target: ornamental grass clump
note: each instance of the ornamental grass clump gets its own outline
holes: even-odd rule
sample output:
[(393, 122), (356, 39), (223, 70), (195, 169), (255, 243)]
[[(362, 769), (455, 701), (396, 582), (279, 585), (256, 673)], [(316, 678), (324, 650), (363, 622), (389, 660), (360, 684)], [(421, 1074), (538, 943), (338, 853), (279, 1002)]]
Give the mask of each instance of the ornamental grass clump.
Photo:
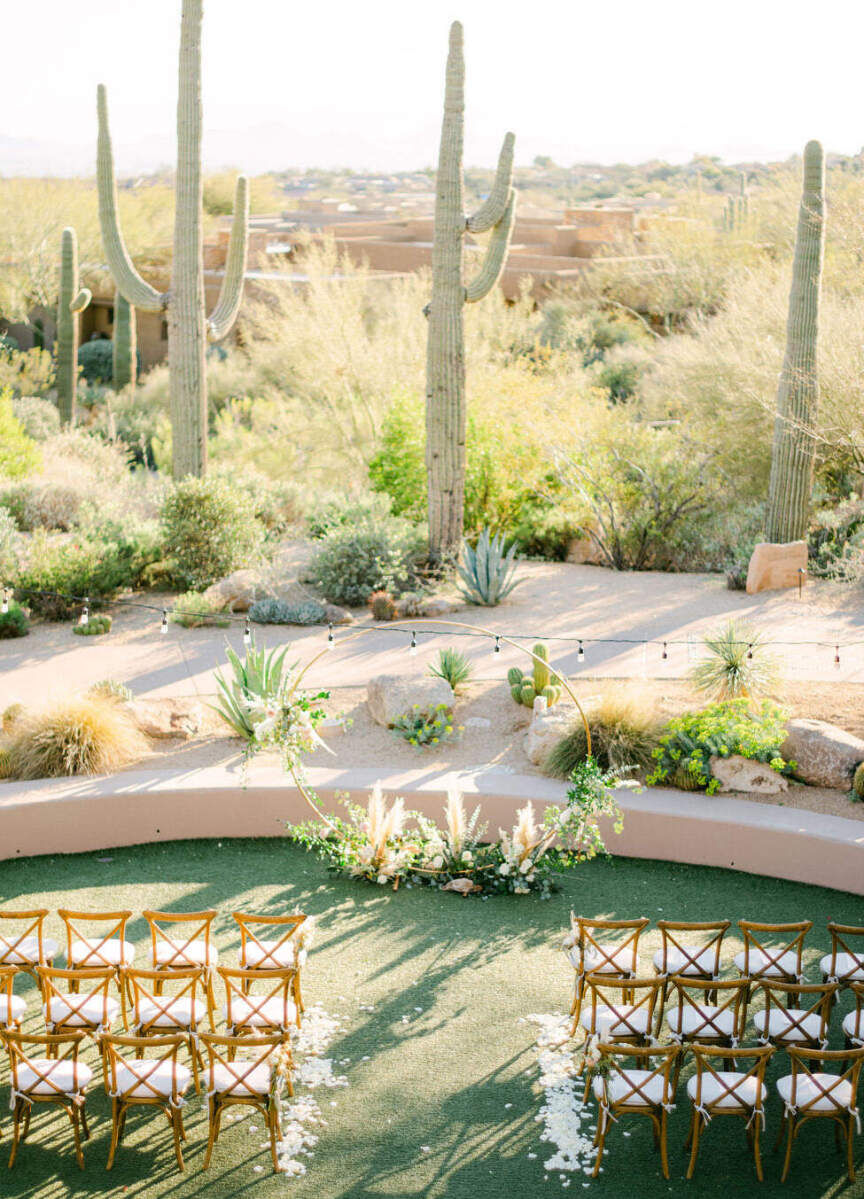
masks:
[(786, 736), (785, 724), (788, 714), (771, 701), (763, 700), (759, 706), (751, 706), (747, 699), (739, 698), (714, 704), (700, 712), (684, 714), (669, 721), (652, 756), (656, 764), (646, 780), (650, 785), (681, 780), (683, 771), (689, 784), (686, 789), (704, 789), (709, 796), (717, 792), (720, 784), (711, 773), (711, 757), (725, 758), (739, 756), (766, 764), (779, 773), (793, 775), (796, 763), (783, 759), (780, 751)]
[(107, 614), (95, 614), (88, 617), (86, 623), (79, 622), (72, 626), (72, 633), (81, 636), (97, 636), (107, 634), (111, 630), (113, 621), (111, 616)]
[(779, 675), (778, 665), (761, 633), (755, 627), (731, 619), (718, 633), (705, 636), (703, 643), (708, 655), (692, 667), (689, 678), (695, 687), (717, 701), (749, 696), (756, 697), (766, 694), (776, 685)]
[(22, 780), (114, 772), (142, 757), (148, 750), (147, 739), (120, 705), (112, 699), (89, 695), (67, 698), (41, 711), (27, 712), (14, 722), (7, 745), (6, 778)]
[(853, 777), (852, 788), (852, 794), (855, 799), (864, 802), (864, 761), (856, 767)]
[[(635, 688), (618, 688), (605, 692), (587, 711), (593, 757), (602, 768), (618, 772), (649, 767), (653, 761), (653, 752), (657, 746), (663, 726), (649, 698)], [(544, 764), (544, 771), (553, 777), (569, 779), (574, 769), (588, 757), (587, 740), (583, 723), (578, 720), (574, 727), (550, 752)]]
[(293, 624), (306, 626), (324, 623), (326, 618), (325, 606), (314, 600), (310, 600), (291, 603), (277, 597), (265, 597), (253, 603), (249, 609), (249, 619), (253, 622), (261, 624)]
[(454, 692), (458, 692), (464, 689), (470, 681), (473, 671), (472, 664), (465, 654), (457, 649), (449, 647), (439, 650), (436, 661), (429, 665), (429, 673), (446, 681)]

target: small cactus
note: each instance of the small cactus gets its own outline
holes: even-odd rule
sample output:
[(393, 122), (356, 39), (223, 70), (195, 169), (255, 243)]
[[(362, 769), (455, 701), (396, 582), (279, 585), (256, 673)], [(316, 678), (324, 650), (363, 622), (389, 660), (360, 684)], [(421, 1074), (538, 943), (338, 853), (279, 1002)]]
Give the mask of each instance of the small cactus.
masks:
[(852, 790), (854, 797), (860, 801), (864, 801), (864, 761), (856, 767), (853, 777)]
[(548, 666), (549, 655), (547, 646), (543, 643), (537, 643), (533, 646), (534, 664), (533, 673), (535, 688), (538, 694), (542, 693), (545, 688), (550, 685), (550, 674)]
[(523, 672), (516, 667), (511, 667), (507, 673), (507, 680), (511, 687), (520, 687), (524, 677)]
[(507, 681), (510, 686), (512, 696), (515, 701), (533, 709), (535, 697), (543, 696), (550, 707), (560, 699), (561, 687), (551, 683), (551, 674), (548, 663), (549, 658), (548, 647), (543, 643), (537, 643), (532, 647), (533, 661), (533, 670), (531, 675), (527, 675), (517, 667), (511, 667), (507, 673)]
[(371, 593), (368, 602), (374, 619), (380, 622), (397, 620), (398, 615), (397, 606), (392, 596), (385, 590), (379, 590)]

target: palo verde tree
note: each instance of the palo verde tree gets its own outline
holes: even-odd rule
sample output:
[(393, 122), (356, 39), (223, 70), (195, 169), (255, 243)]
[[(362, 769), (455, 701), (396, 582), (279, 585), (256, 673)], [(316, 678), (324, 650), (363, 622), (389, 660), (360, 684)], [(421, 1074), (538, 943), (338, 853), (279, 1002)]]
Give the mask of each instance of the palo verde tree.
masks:
[(815, 449), (814, 433), (818, 402), (817, 344), (818, 319), (825, 240), (825, 174), (823, 149), (818, 141), (810, 141), (805, 148), (803, 187), (798, 221), (787, 322), (785, 354), (778, 387), (766, 529), (767, 540), (776, 544), (806, 538), (810, 509)]
[(62, 424), (71, 425), (75, 421), (78, 373), (79, 320), (78, 313), (86, 309), (92, 297), (90, 290), (79, 286), (78, 250), (75, 229), (68, 227), (63, 230), (61, 240), (60, 281), (57, 314), (56, 349), (56, 378), (60, 419)]
[(236, 318), (241, 299), (246, 263), (248, 220), (248, 187), (246, 177), (237, 178), (234, 214), (222, 287), (215, 309), (208, 319), (205, 310), (203, 265), (201, 136), (202, 132), (201, 61), (202, 0), (182, 0), (177, 121), (178, 153), (175, 190), (175, 218), (171, 290), (163, 295), (143, 279), (132, 264), (119, 227), (115, 178), (105, 87), (100, 84), (97, 95), (98, 123), (97, 175), (101, 229), (106, 257), (116, 285), (129, 304), (146, 311), (168, 312), (170, 410), (172, 430), (174, 476), (202, 475), (206, 472), (207, 410), (205, 355), (207, 341), (218, 342), (228, 334)]
[[(459, 22), (452, 23), (446, 73), (444, 112), (437, 174), (432, 261), (432, 298), (426, 310), (428, 317), (426, 411), (426, 453), (430, 557), (439, 560), (457, 553), (462, 535), (466, 456), (466, 415), (463, 305), (484, 298), (499, 280), (507, 254), (514, 216), (515, 196), (512, 186), (514, 135), (507, 132), (501, 149), (495, 180), (488, 198), (473, 215), (465, 216), (463, 197), (464, 83), (463, 29)], [(466, 233), (493, 231), (478, 274), (466, 285), (463, 281), (463, 247)]]

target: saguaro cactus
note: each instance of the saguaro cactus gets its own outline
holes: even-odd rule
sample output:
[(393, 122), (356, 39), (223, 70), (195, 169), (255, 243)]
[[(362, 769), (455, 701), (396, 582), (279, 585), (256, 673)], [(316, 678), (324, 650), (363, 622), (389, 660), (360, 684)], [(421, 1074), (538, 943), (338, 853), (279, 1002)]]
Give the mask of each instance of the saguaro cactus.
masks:
[(818, 318), (825, 239), (825, 176), (823, 151), (820, 142), (812, 141), (805, 146), (803, 187), (798, 221), (787, 322), (785, 355), (778, 387), (766, 531), (768, 541), (778, 543), (800, 540), (806, 536), (811, 498), (814, 455), (814, 431), (818, 402), (817, 343), (818, 335)]
[(92, 297), (88, 289), (79, 287), (77, 239), (74, 228), (68, 227), (62, 231), (59, 298), (58, 303), (56, 341), (56, 377), (60, 418), (62, 424), (72, 424), (75, 418), (78, 370), (79, 321), (78, 313), (87, 307)]
[(125, 247), (118, 221), (117, 198), (105, 87), (100, 84), (97, 94), (99, 129), (97, 167), (100, 218), (105, 254), (118, 288), (128, 303), (146, 311), (167, 311), (169, 331), (169, 367), (174, 476), (203, 475), (206, 469), (207, 405), (205, 361), (206, 340), (218, 342), (228, 334), (239, 310), (246, 264), (248, 220), (248, 190), (246, 177), (237, 178), (234, 214), (223, 283), (217, 304), (209, 320), (205, 314), (203, 268), (201, 141), (202, 124), (201, 85), (201, 44), (202, 0), (182, 0), (177, 121), (178, 154), (175, 191), (175, 219), (171, 292), (162, 295), (138, 274)]
[[(452, 23), (446, 73), (444, 112), (437, 174), (432, 263), (432, 298), (427, 310), (429, 321), (427, 348), (426, 444), (430, 555), (438, 560), (456, 553), (462, 536), (466, 450), (466, 421), (463, 304), (484, 298), (498, 281), (506, 258), (514, 216), (515, 196), (512, 186), (514, 135), (507, 132), (501, 150), (494, 184), (487, 199), (474, 214), (466, 217), (463, 204), (464, 80), (463, 31), (460, 22)], [(492, 229), (492, 235), (478, 274), (466, 285), (463, 281), (463, 246), (466, 232), (479, 233)]]
[(114, 389), (118, 391), (130, 384), (135, 385), (137, 378), (137, 337), (135, 309), (117, 289), (114, 298), (114, 313), (112, 343), (112, 377)]

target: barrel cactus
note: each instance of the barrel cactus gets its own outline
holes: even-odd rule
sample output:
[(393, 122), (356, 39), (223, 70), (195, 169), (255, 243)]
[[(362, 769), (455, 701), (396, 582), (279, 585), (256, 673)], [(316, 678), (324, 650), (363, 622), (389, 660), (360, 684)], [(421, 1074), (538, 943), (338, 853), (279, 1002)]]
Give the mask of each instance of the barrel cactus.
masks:
[(533, 667), (531, 674), (527, 675), (514, 666), (508, 671), (507, 678), (513, 699), (518, 703), (533, 709), (535, 699), (539, 696), (545, 698), (549, 707), (558, 702), (561, 695), (561, 687), (551, 683), (551, 674), (548, 663), (549, 659), (548, 648), (544, 643), (537, 643), (532, 647)]
[(60, 282), (57, 315), (56, 352), (56, 376), (60, 419), (62, 424), (69, 425), (75, 421), (78, 374), (79, 313), (87, 307), (92, 297), (90, 290), (80, 288), (79, 280), (77, 239), (74, 228), (68, 227), (63, 230), (61, 238)]
[(246, 177), (237, 178), (233, 221), (221, 291), (215, 309), (208, 319), (205, 312), (203, 266), (201, 139), (202, 129), (201, 77), (202, 0), (182, 0), (177, 121), (178, 152), (175, 191), (175, 219), (171, 289), (163, 295), (143, 279), (133, 265), (122, 236), (117, 213), (117, 196), (105, 85), (99, 85), (97, 95), (98, 122), (97, 175), (100, 219), (105, 256), (118, 288), (129, 304), (146, 311), (167, 312), (169, 339), (169, 382), (174, 477), (206, 473), (207, 399), (205, 365), (206, 342), (223, 340), (234, 324), (241, 300), (246, 264), (248, 223), (248, 187)]
[(803, 188), (798, 221), (787, 322), (785, 355), (778, 387), (766, 528), (767, 540), (773, 544), (805, 539), (809, 520), (815, 446), (814, 433), (818, 401), (817, 343), (819, 309), (825, 238), (825, 174), (823, 149), (819, 142), (810, 141), (805, 148)]
[[(432, 297), (426, 310), (428, 318), (426, 409), (426, 453), (430, 556), (436, 560), (455, 556), (462, 536), (466, 457), (466, 417), (463, 305), (483, 299), (499, 280), (507, 256), (515, 209), (515, 195), (512, 185), (514, 134), (505, 134), (494, 182), (488, 197), (473, 215), (465, 216), (463, 201), (464, 82), (463, 31), (460, 22), (452, 23), (446, 72), (444, 113), (437, 174), (432, 261)], [(477, 275), (466, 285), (463, 281), (463, 251), (466, 233), (481, 233), (492, 230), (490, 241)]]
[(131, 384), (134, 388), (137, 378), (137, 342), (135, 309), (117, 289), (114, 299), (114, 313), (112, 347), (112, 379), (115, 390), (119, 391)]

